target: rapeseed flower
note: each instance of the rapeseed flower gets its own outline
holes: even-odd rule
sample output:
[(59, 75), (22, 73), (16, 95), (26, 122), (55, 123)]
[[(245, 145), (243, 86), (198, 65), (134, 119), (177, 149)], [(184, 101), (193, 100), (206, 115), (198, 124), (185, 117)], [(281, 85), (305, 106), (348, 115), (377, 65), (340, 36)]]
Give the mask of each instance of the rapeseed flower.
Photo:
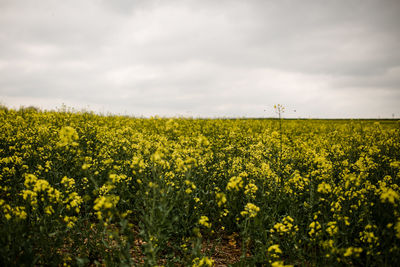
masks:
[(399, 193), (390, 188), (385, 188), (382, 192), (380, 198), (382, 202), (388, 202), (394, 204), (395, 204), (395, 201), (399, 200)]
[(327, 194), (331, 192), (331, 190), (332, 190), (330, 185), (324, 182), (322, 182), (322, 183), (318, 185), (318, 187), (317, 191), (320, 193)]
[(254, 198), (254, 194), (257, 192), (258, 188), (255, 184), (251, 183), (250, 183), (245, 186), (245, 195), (247, 195), (252, 198)]
[(282, 254), (282, 250), (280, 248), (278, 244), (274, 244), (276, 245), (272, 245), (267, 249), (268, 253), (277, 254)]
[(345, 257), (349, 257), (355, 255), (353, 256), (359, 257), (361, 252), (363, 251), (363, 249), (358, 247), (348, 247), (344, 253), (343, 256)]
[(395, 225), (394, 230), (395, 228), (396, 233), (396, 237), (400, 239), (400, 217)]
[(276, 262), (272, 262), (271, 265), (273, 267), (293, 267), (293, 265), (286, 265), (285, 266), (284, 261), (274, 261)]
[(227, 190), (234, 190), (239, 191), (239, 189), (243, 187), (243, 181), (241, 177), (239, 176), (235, 176), (231, 178), (230, 179), (226, 187)]
[(68, 145), (74, 146), (78, 146), (78, 143), (76, 142), (79, 138), (78, 134), (75, 129), (69, 126), (65, 126), (64, 128), (63, 126), (59, 132), (59, 137), (60, 141), (58, 142), (58, 146), (70, 146)]
[(217, 193), (216, 192), (217, 205), (220, 207), (227, 202), (227, 199), (225, 194), (221, 192)]
[(248, 215), (249, 217), (250, 218), (255, 217), (260, 210), (260, 208), (255, 205), (251, 203), (247, 203), (245, 207), (245, 210), (241, 212), (241, 215), (244, 216)]
[(193, 263), (192, 267), (196, 267), (209, 266), (213, 266), (214, 262), (214, 260), (208, 257), (202, 257), (201, 259), (197, 258), (196, 257), (193, 261)]
[(201, 216), (199, 220), (199, 224), (204, 226), (208, 228), (211, 228), (211, 223), (209, 222), (209, 218), (206, 216)]

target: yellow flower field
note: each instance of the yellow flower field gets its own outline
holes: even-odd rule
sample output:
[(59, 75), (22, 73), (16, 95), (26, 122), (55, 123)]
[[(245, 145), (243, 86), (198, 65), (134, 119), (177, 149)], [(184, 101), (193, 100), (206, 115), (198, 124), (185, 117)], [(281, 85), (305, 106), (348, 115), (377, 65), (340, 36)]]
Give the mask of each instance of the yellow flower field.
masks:
[[(16, 110), (0, 108), (0, 262), (2, 266), (32, 266), (40, 265), (69, 266), (213, 266), (217, 265), (260, 266), (400, 266), (400, 122), (393, 120), (370, 121), (364, 120), (301, 120), (239, 119), (133, 118), (121, 116), (101, 116), (90, 113), (56, 112), (42, 112), (31, 109)], [(222, 256), (221, 251), (229, 247), (240, 254)]]

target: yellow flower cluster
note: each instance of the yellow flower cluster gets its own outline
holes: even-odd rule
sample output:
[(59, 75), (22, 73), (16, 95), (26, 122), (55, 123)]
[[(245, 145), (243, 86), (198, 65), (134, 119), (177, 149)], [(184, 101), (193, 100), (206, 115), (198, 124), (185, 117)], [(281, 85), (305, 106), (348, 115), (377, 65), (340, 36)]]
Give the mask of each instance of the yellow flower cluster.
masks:
[(76, 222), (78, 219), (77, 217), (73, 216), (69, 217), (71, 216), (65, 216), (64, 218), (64, 222), (66, 223), (68, 228), (70, 228), (74, 227)]
[(326, 232), (330, 235), (328, 236), (333, 236), (337, 234), (339, 229), (338, 230), (337, 222), (335, 221), (330, 221), (332, 222), (328, 222), (327, 225)]
[(399, 193), (390, 188), (384, 188), (382, 191), (380, 198), (382, 202), (388, 202), (394, 204), (398, 201), (400, 197)]
[(254, 183), (250, 183), (245, 186), (245, 195), (249, 196), (251, 198), (255, 198), (255, 193), (257, 192), (258, 188)]
[(38, 206), (38, 200), (45, 204), (47, 199), (50, 206), (46, 207), (47, 214), (53, 213), (53, 209), (51, 205), (61, 203), (63, 202), (63, 195), (59, 190), (55, 189), (51, 186), (47, 180), (42, 179), (38, 179), (35, 175), (31, 174), (25, 174), (25, 180), (24, 184), (26, 189), (22, 190), (21, 194), (24, 200), (29, 200), (31, 205), (34, 211)]
[(396, 237), (400, 239), (400, 218), (399, 218), (395, 226), (396, 236)]
[(247, 203), (244, 209), (245, 210), (240, 213), (243, 216), (248, 216), (249, 218), (256, 217), (257, 214), (260, 210), (261, 209), (252, 203)]
[(206, 216), (201, 216), (198, 222), (199, 224), (208, 228), (211, 228), (211, 224), (212, 225), (209, 221), (209, 218)]
[(193, 191), (194, 189), (195, 191), (196, 187), (194, 183), (188, 180), (185, 180), (185, 185), (187, 186), (186, 191), (185, 189), (186, 194), (191, 194)]
[(282, 250), (280, 248), (278, 244), (273, 244), (275, 245), (272, 245), (267, 249), (268, 253), (276, 255), (278, 255), (282, 254)]
[(270, 230), (271, 233), (277, 233), (280, 235), (285, 235), (287, 234), (291, 235), (295, 235), (295, 234), (299, 229), (297, 225), (293, 225), (294, 220), (292, 217), (288, 216), (287, 216), (282, 219), (282, 222), (279, 222), (274, 225), (273, 229)]
[(360, 232), (360, 240), (366, 243), (371, 243), (369, 244), (375, 243), (379, 240), (378, 239), (375, 235), (373, 230), (376, 229), (376, 226), (368, 224), (365, 228), (363, 232)]
[(274, 245), (269, 246), (267, 250), (268, 257), (270, 258), (269, 263), (270, 261), (271, 266), (282, 267), (291, 267), (294, 265), (286, 265), (285, 266), (284, 261), (278, 260), (281, 256), (283, 253), (279, 245), (278, 244), (274, 244)]
[(354, 256), (359, 257), (360, 253), (364, 250), (362, 248), (356, 247), (348, 247), (344, 253), (343, 256), (346, 257), (350, 257), (354, 255)]
[(59, 140), (58, 146), (62, 146), (60, 147), (67, 146), (78, 146), (78, 144), (77, 142), (79, 138), (78, 134), (75, 129), (69, 126), (64, 126), (66, 127), (62, 127), (59, 132), (59, 136), (60, 142)]
[(0, 199), (0, 209), (5, 218), (8, 220), (12, 219), (13, 216), (18, 219), (22, 219), (23, 220), (27, 218), (27, 214), (25, 210), (25, 207), (21, 206), (12, 207), (8, 204), (5, 204), (5, 201), (2, 199)]
[(227, 190), (229, 191), (234, 190), (239, 191), (243, 186), (243, 181), (241, 177), (239, 176), (235, 176), (231, 178), (230, 179), (226, 187)]
[(271, 266), (274, 267), (293, 267), (293, 265), (286, 265), (285, 266), (284, 261), (276, 261), (272, 263)]
[(318, 234), (321, 229), (321, 226), (319, 222), (318, 221), (315, 221), (311, 222), (309, 226), (310, 230), (308, 233), (311, 238), (311, 239), (315, 240), (315, 236)]
[(118, 203), (120, 199), (120, 197), (115, 195), (107, 195), (105, 196), (101, 196), (95, 199), (93, 208), (96, 212), (97, 216), (99, 220), (103, 219), (105, 217), (102, 215), (106, 215), (109, 218), (112, 214), (112, 209), (115, 208)]
[(193, 261), (193, 263), (192, 267), (196, 267), (209, 266), (209, 267), (214, 265), (214, 260), (212, 258), (206, 257), (202, 257), (201, 259), (197, 258), (196, 257)]
[(216, 192), (217, 205), (220, 207), (226, 203), (227, 201), (226, 195), (224, 193), (220, 192), (218, 192), (217, 194)]
[(325, 194), (326, 194), (330, 193), (332, 189), (331, 190), (331, 186), (327, 183), (323, 182), (319, 184), (318, 187), (317, 191), (320, 193)]
[(286, 186), (285, 187), (285, 192), (289, 194), (299, 195), (303, 195), (305, 190), (308, 188), (310, 182), (308, 178), (304, 177), (301, 176), (299, 171), (297, 170), (295, 170), (289, 179)]

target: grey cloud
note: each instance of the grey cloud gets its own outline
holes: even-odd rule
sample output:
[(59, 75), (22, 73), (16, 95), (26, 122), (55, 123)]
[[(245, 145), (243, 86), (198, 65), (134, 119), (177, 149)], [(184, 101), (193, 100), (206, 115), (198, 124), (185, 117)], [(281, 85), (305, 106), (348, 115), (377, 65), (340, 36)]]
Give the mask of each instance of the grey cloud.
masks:
[[(93, 103), (115, 110), (146, 114), (161, 112), (168, 114), (184, 113), (210, 115), (261, 116), (265, 106), (283, 102), (299, 112), (289, 116), (371, 116), (380, 110), (388, 115), (399, 106), (400, 33), (397, 29), (400, 21), (400, 1), (384, 1), (260, 1), (130, 1), (67, 1), (63, 2), (43, 1), (0, 1), (0, 96), (19, 98), (23, 97), (65, 99), (70, 102)], [(380, 100), (371, 104), (370, 97)], [(361, 90), (367, 97), (359, 97)]]
[(254, 67), (273, 67), (285, 70), (315, 73), (332, 73), (340, 75), (369, 75), (396, 66), (400, 60), (400, 53), (395, 49), (400, 41), (400, 33), (394, 28), (387, 25), (399, 24), (400, 4), (390, 1), (388, 6), (377, 2), (349, 2), (349, 4), (339, 1), (333, 2), (342, 4), (316, 4), (321, 2), (305, 2), (283, 1), (284, 4), (278, 4), (267, 1), (259, 3), (268, 3), (256, 5), (251, 0), (238, 5), (218, 6), (211, 10), (185, 6), (170, 10), (162, 15), (150, 12), (142, 15), (147, 23), (144, 26), (150, 36), (147, 42), (142, 43), (133, 41), (128, 47), (139, 53), (131, 52), (131, 58), (154, 64), (166, 64), (193, 59), (209, 60), (221, 64)]
[(394, 25), (400, 25), (400, 2), (396, 1), (284, 1), (275, 2), (265, 1), (258, 5), (249, 5), (250, 13), (243, 15), (242, 10), (237, 20), (246, 41), (244, 52), (244, 57), (249, 60), (251, 64), (257, 63), (290, 70), (323, 73), (332, 73), (342, 75), (368, 75), (397, 65), (400, 60), (400, 53), (394, 48), (400, 43), (400, 33)]
[(357, 76), (348, 76), (338, 77), (333, 83), (334, 86), (338, 88), (348, 89), (349, 88), (357, 88), (360, 90), (366, 89), (364, 88), (379, 90), (391, 90), (400, 91), (400, 64), (399, 66), (392, 68), (385, 70), (387, 71), (377, 73), (367, 76), (361, 78)]

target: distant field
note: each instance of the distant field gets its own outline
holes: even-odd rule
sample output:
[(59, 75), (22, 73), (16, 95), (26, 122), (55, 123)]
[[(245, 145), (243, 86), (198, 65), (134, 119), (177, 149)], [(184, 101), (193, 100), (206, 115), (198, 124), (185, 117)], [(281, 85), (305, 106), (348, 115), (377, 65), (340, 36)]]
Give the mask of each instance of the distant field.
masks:
[(400, 266), (400, 122), (396, 120), (288, 120), (266, 119), (143, 119), (118, 116), (102, 116), (86, 113), (52, 112), (39, 112), (33, 109), (10, 110), (2, 107), (0, 114), (0, 266), (62, 265), (83, 266), (105, 265), (110, 266), (215, 266), (227, 265), (248, 266), (379, 266)]

